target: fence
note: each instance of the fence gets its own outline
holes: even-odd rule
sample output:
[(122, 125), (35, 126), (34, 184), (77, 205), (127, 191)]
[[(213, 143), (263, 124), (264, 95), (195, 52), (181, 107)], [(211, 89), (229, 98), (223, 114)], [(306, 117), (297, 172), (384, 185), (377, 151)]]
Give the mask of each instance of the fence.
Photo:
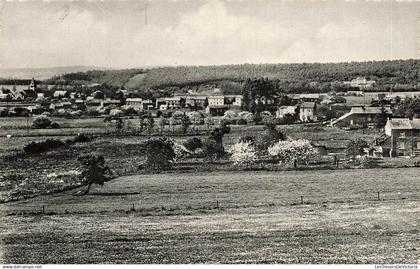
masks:
[[(95, 193), (79, 197), (106, 196), (118, 196), (133, 197), (138, 199), (129, 199), (122, 201), (115, 201), (115, 203), (104, 203), (92, 204), (87, 201), (83, 201), (79, 204), (63, 204), (63, 205), (43, 203), (41, 202), (37, 205), (13, 205), (13, 208), (5, 204), (3, 210), (6, 216), (23, 215), (55, 215), (76, 214), (133, 213), (138, 213), (141, 215), (190, 214), (194, 212), (203, 213), (210, 211), (219, 210), (261, 208), (300, 206), (328, 207), (328, 205), (340, 204), (365, 205), (391, 204), (409, 202), (416, 202), (420, 201), (420, 194), (415, 192), (410, 193), (392, 192), (382, 192), (373, 192), (339, 196), (331, 197), (333, 196), (308, 194), (284, 196), (266, 197), (263, 199), (255, 200), (251, 203), (246, 199), (237, 199), (218, 197), (211, 199), (204, 199), (198, 202), (192, 204), (188, 203), (188, 199), (182, 202), (178, 199), (171, 202), (162, 203), (155, 201), (145, 206), (145, 202), (138, 201), (145, 195), (139, 192), (125, 193), (99, 193)], [(92, 202), (92, 198), (87, 200)]]

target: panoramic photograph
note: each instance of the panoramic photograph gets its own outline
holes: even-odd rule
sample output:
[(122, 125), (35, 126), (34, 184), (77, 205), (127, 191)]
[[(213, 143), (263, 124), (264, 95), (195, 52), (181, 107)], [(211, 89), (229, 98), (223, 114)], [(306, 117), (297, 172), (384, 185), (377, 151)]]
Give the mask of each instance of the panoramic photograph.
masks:
[(249, 264), (304, 265), (325, 264), (370, 265), (374, 268), (417, 268), (420, 263), (420, 1), (223, 0), (15, 1), (0, 1), (0, 264), (5, 268), (21, 268), (22, 264), (47, 265), (200, 264)]

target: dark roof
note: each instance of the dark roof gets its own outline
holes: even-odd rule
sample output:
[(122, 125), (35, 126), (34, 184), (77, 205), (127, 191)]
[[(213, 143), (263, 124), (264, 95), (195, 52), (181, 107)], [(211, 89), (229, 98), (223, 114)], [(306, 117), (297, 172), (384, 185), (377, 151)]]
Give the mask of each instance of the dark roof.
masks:
[(300, 108), (314, 108), (316, 105), (316, 103), (314, 102), (303, 102), (300, 106)]
[(402, 129), (409, 130), (411, 129), (420, 130), (420, 119), (411, 119), (411, 120), (407, 118), (395, 118), (390, 120), (389, 119), (388, 123), (392, 130), (393, 129)]

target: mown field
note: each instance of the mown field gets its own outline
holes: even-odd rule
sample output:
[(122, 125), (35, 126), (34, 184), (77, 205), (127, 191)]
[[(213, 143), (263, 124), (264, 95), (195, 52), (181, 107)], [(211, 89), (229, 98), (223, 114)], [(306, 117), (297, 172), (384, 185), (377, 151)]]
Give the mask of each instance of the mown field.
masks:
[[(1, 263), (418, 263), (420, 244), (420, 182), (418, 178), (420, 168), (404, 169), (365, 169), (326, 171), (243, 172), (175, 173), (121, 177), (108, 183), (103, 187), (95, 186), (89, 195), (81, 196), (74, 190), (0, 205)], [(376, 199), (380, 191), (380, 200)]]

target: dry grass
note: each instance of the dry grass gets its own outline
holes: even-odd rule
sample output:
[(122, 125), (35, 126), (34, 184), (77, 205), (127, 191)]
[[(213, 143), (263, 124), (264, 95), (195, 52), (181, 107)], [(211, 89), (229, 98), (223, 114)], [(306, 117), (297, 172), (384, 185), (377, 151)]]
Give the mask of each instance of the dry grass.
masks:
[[(274, 172), (247, 172), (182, 174), (174, 173), (123, 177), (110, 182), (103, 187), (95, 187), (91, 195), (78, 196), (72, 191), (1, 205), (2, 216), (0, 228), (3, 254), (1, 262), (10, 263), (417, 263), (419, 247), (420, 203), (419, 198), (420, 184), (417, 178), (420, 168), (403, 169), (330, 171), (306, 172), (302, 171)], [(382, 192), (381, 201), (376, 201), (376, 191)], [(46, 205), (46, 214), (35, 214), (42, 210), (42, 205)], [(305, 196), (305, 204), (300, 204), (300, 195)], [(133, 203), (136, 211), (129, 211)], [(220, 208), (215, 208), (218, 199)]]

